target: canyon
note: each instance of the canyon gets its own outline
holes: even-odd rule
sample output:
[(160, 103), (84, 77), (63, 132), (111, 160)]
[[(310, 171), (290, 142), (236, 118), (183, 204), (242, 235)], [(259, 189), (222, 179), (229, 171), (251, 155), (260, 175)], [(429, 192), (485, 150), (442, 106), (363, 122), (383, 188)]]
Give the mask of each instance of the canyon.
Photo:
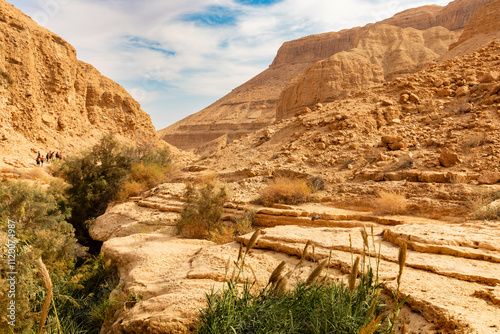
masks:
[[(499, 211), (500, 171), (500, 0), (456, 0), (445, 6), (426, 6), (405, 11), (375, 24), (306, 37), (283, 44), (269, 68), (207, 108), (157, 133), (148, 116), (125, 90), (90, 66), (77, 60), (75, 50), (59, 37), (40, 27), (10, 5), (0, 1), (1, 52), (0, 105), (2, 163), (13, 168), (29, 168), (31, 162), (24, 157), (51, 147), (71, 153), (95, 143), (102, 134), (113, 131), (125, 142), (143, 141), (155, 144), (164, 138), (177, 159), (178, 169), (172, 172), (171, 180), (128, 199), (110, 204), (106, 212), (90, 224), (90, 236), (103, 243), (101, 254), (117, 270), (121, 285), (113, 294), (132, 290), (141, 298), (130, 309), (118, 311), (104, 323), (100, 333), (194, 333), (200, 308), (206, 305), (206, 293), (225, 287), (228, 267), (238, 256), (239, 244), (248, 245), (251, 234), (238, 236), (234, 242), (218, 244), (212, 241), (179, 237), (176, 226), (186, 202), (186, 185), (212, 179), (227, 186), (230, 195), (224, 206), (223, 221), (233, 223), (249, 211), (255, 212), (254, 228), (261, 230), (261, 236), (247, 258), (253, 272), (245, 272), (243, 278), (262, 288), (280, 261), (290, 268), (295, 267), (308, 240), (315, 247), (293, 280), (305, 279), (319, 261), (332, 256), (326, 272), (329, 278), (346, 283), (352, 270), (352, 256), (363, 254), (362, 230), (367, 229), (380, 253), (380, 273), (385, 301), (389, 301), (398, 273), (398, 246), (408, 244), (407, 264), (402, 279), (401, 293), (410, 297), (400, 313), (397, 334), (405, 323), (408, 333), (464, 333), (485, 334), (500, 333), (500, 220), (484, 214)], [(281, 178), (322, 184), (308, 203), (297, 205), (274, 204), (266, 208), (256, 201), (270, 183)], [(383, 212), (379, 203), (382, 193), (395, 194), (405, 199), (406, 210), (398, 213)]]
[[(411, 73), (435, 60), (447, 52), (450, 44), (455, 43), (469, 18), (480, 8), (492, 0), (475, 1), (463, 0), (450, 2), (446, 7), (434, 6), (426, 6), (408, 10), (380, 22), (361, 27), (309, 36), (283, 44), (269, 68), (201, 111), (159, 131), (159, 135), (170, 144), (185, 150), (195, 149), (210, 141), (227, 135), (227, 142), (264, 127), (280, 119), (285, 109), (296, 108), (303, 105), (309, 106), (313, 101), (324, 102), (345, 95), (361, 86), (366, 87), (366, 83), (380, 83), (381, 76), (387, 75), (389, 79), (395, 76)], [(321, 61), (337, 62), (337, 66), (348, 66), (343, 78), (335, 77), (329, 78), (333, 73), (325, 73), (318, 84), (338, 91), (334, 95), (317, 92), (318, 96), (312, 96), (303, 101), (296, 101), (301, 92), (294, 92), (293, 83), (301, 75), (314, 82), (319, 77), (308, 75), (316, 72), (315, 67), (321, 67)], [(384, 62), (386, 69), (394, 66), (398, 68), (388, 73), (380, 73), (379, 65)], [(359, 65), (365, 69), (359, 73), (351, 73)], [(424, 53), (415, 59), (409, 56), (416, 53)], [(380, 24), (389, 26), (375, 27)]]
[(147, 141), (162, 144), (159, 139), (149, 117), (125, 89), (110, 79), (101, 75), (93, 66), (78, 60), (75, 49), (63, 39), (35, 23), (32, 19), (5, 1), (0, 1), (0, 147), (2, 154), (0, 165), (14, 167), (33, 167), (37, 152), (58, 151), (64, 154), (73, 154), (94, 144), (106, 133), (114, 133), (125, 142)]

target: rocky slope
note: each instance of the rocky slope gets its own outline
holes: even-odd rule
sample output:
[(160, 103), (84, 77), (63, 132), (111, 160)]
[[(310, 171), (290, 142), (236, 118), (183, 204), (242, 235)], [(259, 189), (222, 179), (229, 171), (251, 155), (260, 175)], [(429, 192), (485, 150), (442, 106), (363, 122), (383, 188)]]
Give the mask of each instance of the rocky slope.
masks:
[[(256, 275), (247, 272), (247, 278), (263, 286), (274, 268), (283, 260), (290, 268), (296, 264), (306, 242), (311, 239), (316, 250), (297, 276), (306, 277), (318, 261), (333, 252), (329, 276), (344, 281), (351, 270), (350, 235), (354, 254), (362, 253), (361, 227), (373, 228), (375, 241), (381, 244), (380, 276), (387, 296), (394, 287), (397, 270), (397, 246), (406, 241), (409, 251), (403, 277), (402, 292), (410, 297), (400, 316), (400, 321), (407, 324), (407, 333), (500, 334), (500, 271), (500, 220), (496, 217), (480, 219), (472, 213), (498, 211), (498, 201), (494, 201), (500, 190), (500, 44), (494, 22), (479, 29), (470, 24), (465, 32), (469, 36), (435, 62), (420, 70), (350, 94), (343, 98), (301, 109), (290, 117), (224, 145), (217, 141), (210, 143), (217, 151), (186, 167), (179, 181), (187, 182), (218, 173), (218, 179), (227, 183), (232, 197), (225, 207), (225, 219), (229, 221), (242, 215), (245, 209), (256, 210), (255, 226), (263, 229), (263, 234), (248, 261)], [(237, 258), (238, 244), (215, 245), (202, 241), (181, 239), (175, 235), (175, 222), (184, 203), (184, 183), (172, 183), (159, 186), (130, 201), (115, 205), (90, 228), (93, 238), (104, 241), (103, 254), (118, 265), (124, 287), (142, 294), (143, 299), (128, 312), (117, 314), (117, 318), (103, 328), (102, 333), (189, 333), (195, 328), (198, 308), (203, 306), (205, 292), (222, 287), (227, 260)], [(325, 189), (314, 194), (315, 202), (298, 206), (277, 205), (267, 209), (253, 204), (270, 181), (281, 177), (325, 181)], [(408, 206), (404, 215), (383, 215), (378, 199), (382, 191), (403, 196)], [(470, 19), (482, 22), (500, 5), (498, 0)], [(375, 29), (395, 29), (381, 25)], [(249, 235), (238, 238), (245, 243)]]
[[(271, 124), (276, 119), (276, 106), (281, 93), (289, 81), (296, 76), (302, 73), (317, 62), (343, 51), (351, 50), (365, 33), (373, 32), (371, 24), (363, 28), (355, 28), (341, 31), (310, 36), (283, 44), (269, 68), (205, 109), (160, 131), (159, 135), (168, 142), (182, 149), (190, 149), (198, 147), (227, 133), (228, 141)], [(403, 28), (410, 27), (418, 29), (427, 29), (437, 26), (443, 26), (447, 29), (453, 31), (463, 29), (466, 22), (474, 12), (493, 0), (457, 0), (445, 7), (433, 6), (426, 6), (406, 11), (396, 15), (392, 18), (381, 22)], [(447, 48), (454, 40), (451, 32), (447, 34), (442, 32), (444, 38), (442, 42)], [(415, 67), (412, 60), (406, 70)], [(433, 53), (444, 48), (431, 48)], [(385, 39), (385, 36), (377, 36), (375, 40)], [(370, 46), (365, 53), (371, 53)], [(424, 64), (430, 59), (424, 57)], [(350, 82), (350, 78), (346, 78), (344, 82)], [(394, 52), (391, 56), (395, 57), (398, 53)], [(406, 56), (403, 49), (402, 57)], [(401, 62), (403, 57), (396, 61)], [(367, 66), (371, 66), (371, 61)], [(356, 77), (351, 80), (356, 81)]]
[(0, 4), (0, 146), (3, 163), (19, 167), (32, 165), (38, 151), (61, 151), (67, 154), (84, 148), (95, 142), (105, 133), (111, 132), (129, 141), (142, 140), (154, 141), (158, 139), (149, 116), (141, 109), (139, 104), (118, 84), (103, 76), (92, 66), (78, 60), (74, 48), (58, 36), (39, 26), (27, 16), (3, 0)]
[(433, 62), (448, 50), (448, 46), (458, 38), (458, 34), (441, 27), (419, 30), (412, 28), (403, 29), (392, 25), (379, 24), (363, 29), (360, 33), (353, 36), (353, 44), (350, 50), (337, 53), (330, 57), (317, 62), (297, 78), (291, 80), (281, 93), (276, 110), (276, 121), (292, 117), (300, 108), (311, 107), (317, 103), (329, 102), (357, 91), (368, 89), (373, 86), (402, 75), (412, 73), (420, 68)]

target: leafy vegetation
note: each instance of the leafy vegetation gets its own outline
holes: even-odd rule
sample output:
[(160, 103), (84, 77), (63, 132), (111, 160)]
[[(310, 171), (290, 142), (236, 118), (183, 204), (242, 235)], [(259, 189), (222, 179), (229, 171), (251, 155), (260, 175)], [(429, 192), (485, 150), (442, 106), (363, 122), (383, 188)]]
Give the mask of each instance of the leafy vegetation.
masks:
[(210, 239), (211, 233), (220, 232), (223, 227), (222, 221), (223, 215), (223, 204), (228, 200), (228, 193), (227, 188), (223, 185), (218, 185), (214, 182), (211, 182), (197, 188), (194, 184), (187, 184), (185, 195), (186, 199), (186, 206), (180, 214), (180, 218), (177, 223), (177, 227), (180, 234), (189, 238), (193, 238)]
[(90, 248), (91, 253), (97, 253), (100, 245), (92, 242), (88, 234), (88, 221), (104, 214), (109, 203), (117, 199), (124, 199), (130, 196), (135, 195), (165, 180), (171, 165), (171, 161), (168, 151), (149, 147), (142, 147), (135, 149), (124, 147), (110, 135), (103, 137), (99, 143), (79, 156), (68, 158), (55, 174), (60, 176), (70, 185), (67, 190), (68, 204), (71, 209), (71, 216), (68, 221), (76, 228), (78, 240)]
[[(122, 146), (110, 136), (106, 136), (95, 146), (78, 157), (69, 158), (57, 167), (56, 174), (62, 178), (53, 178), (49, 186), (42, 187), (31, 182), (14, 182), (0, 185), (0, 230), (6, 231), (15, 225), (16, 250), (15, 267), (17, 272), (15, 297), (16, 309), (16, 327), (8, 326), (6, 317), (0, 318), (0, 333), (35, 333), (39, 321), (46, 333), (98, 333), (105, 320), (109, 320), (138, 301), (140, 297), (117, 286), (119, 281), (115, 269), (110, 267), (99, 257), (89, 257), (87, 251), (78, 241), (85, 243), (88, 220), (97, 217), (104, 212), (109, 202), (115, 200), (120, 193), (125, 197), (132, 193), (124, 194), (124, 186), (132, 179), (145, 189), (163, 181), (171, 167), (171, 160), (167, 151), (146, 147), (132, 149)], [(7, 281), (7, 273), (12, 271), (7, 260), (0, 263), (0, 307), (7, 308), (10, 285)], [(1, 249), (2, 257), (7, 258), (7, 247)], [(110, 299), (111, 291), (116, 291)]]
[[(36, 260), (42, 258), (52, 279), (54, 300), (44, 328), (50, 333), (97, 333), (102, 325), (104, 315), (109, 316), (111, 308), (108, 299), (110, 293), (117, 285), (118, 279), (114, 270), (105, 266), (102, 258), (90, 258), (78, 266), (78, 255), (84, 253), (85, 249), (77, 243), (72, 225), (67, 222), (70, 212), (61, 181), (55, 181), (47, 189), (27, 182), (15, 182), (5, 185), (0, 185), (0, 222), (2, 231), (6, 231), (9, 224), (13, 227), (17, 241), (15, 262), (16, 278), (15, 292), (16, 312), (16, 324), (14, 333), (29, 333), (35, 330), (42, 311), (42, 305), (47, 293), (43, 286), (39, 271), (36, 266)], [(12, 271), (7, 262), (2, 260), (0, 274), (0, 307), (6, 310), (8, 301), (13, 299), (7, 297), (10, 287), (7, 281), (7, 274)], [(8, 318), (2, 317), (0, 321), (1, 333), (12, 333), (12, 327), (7, 324)], [(2, 257), (6, 258), (5, 246), (2, 250)]]
[[(408, 297), (401, 300), (399, 289), (406, 258), (406, 245), (401, 246), (399, 258), (400, 269), (397, 281), (397, 290), (393, 292), (396, 306), (392, 313), (384, 316), (380, 303), (381, 283), (378, 279), (379, 257), (375, 262), (374, 268), (371, 262), (369, 240), (368, 233), (363, 229), (364, 250), (362, 256), (353, 261), (351, 273), (347, 284), (330, 279), (324, 272), (330, 265), (331, 256), (318, 264), (305, 281), (298, 281), (294, 288), (288, 289), (288, 282), (307, 256), (309, 241), (305, 246), (301, 259), (295, 267), (287, 272), (285, 262), (281, 263), (273, 272), (266, 286), (262, 289), (256, 291), (255, 282), (244, 281), (242, 286), (238, 284), (242, 273), (245, 269), (245, 258), (257, 240), (260, 230), (256, 231), (248, 243), (246, 252), (240, 250), (238, 258), (234, 263), (233, 273), (226, 286), (219, 292), (212, 290), (207, 296), (207, 307), (201, 310), (197, 334), (218, 333), (299, 333), (392, 333), (400, 310)], [(227, 277), (230, 269), (226, 268)]]

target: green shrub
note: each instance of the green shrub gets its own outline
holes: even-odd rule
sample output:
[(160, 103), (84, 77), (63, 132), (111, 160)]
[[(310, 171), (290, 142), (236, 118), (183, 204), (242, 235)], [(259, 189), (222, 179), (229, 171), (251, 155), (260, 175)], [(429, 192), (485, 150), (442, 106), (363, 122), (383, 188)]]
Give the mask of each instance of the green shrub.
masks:
[(340, 334), (351, 333), (392, 333), (401, 308), (408, 297), (400, 299), (400, 283), (406, 259), (406, 244), (400, 247), (399, 258), (399, 273), (397, 277), (397, 290), (393, 292), (396, 306), (392, 313), (382, 314), (379, 297), (382, 290), (381, 284), (378, 279), (379, 257), (375, 258), (374, 268), (372, 265), (372, 259), (369, 255), (371, 247), (375, 248), (372, 230), (372, 246), (367, 232), (364, 228), (362, 232), (364, 242), (363, 255), (353, 262), (348, 284), (330, 279), (323, 272), (329, 267), (332, 255), (320, 262), (305, 281), (298, 281), (294, 288), (287, 290), (288, 282), (307, 257), (309, 242), (305, 246), (299, 263), (293, 268), (287, 271), (285, 261), (278, 265), (271, 275), (267, 285), (258, 291), (255, 287), (255, 282), (244, 281), (242, 286), (238, 284), (245, 268), (246, 257), (257, 241), (260, 231), (256, 231), (248, 242), (246, 252), (241, 248), (232, 273), (229, 277), (230, 268), (226, 268), (226, 278), (231, 277), (221, 291), (212, 290), (207, 296), (207, 306), (200, 310), (199, 324), (197, 330), (197, 334), (220, 333), (253, 333), (257, 334), (278, 333), (336, 333)]
[(200, 187), (196, 187), (192, 184), (187, 185), (185, 196), (186, 198), (186, 206), (180, 214), (180, 218), (177, 224), (177, 229), (181, 235), (190, 238), (210, 239), (213, 233), (221, 232), (223, 225), (223, 204), (228, 200), (228, 193), (225, 186), (218, 186), (214, 183), (209, 183)]
[(124, 199), (131, 195), (135, 195), (163, 181), (171, 165), (171, 160), (167, 150), (156, 150), (150, 147), (135, 148), (125, 147), (119, 144), (110, 134), (102, 138), (99, 143), (79, 156), (68, 158), (60, 167), (56, 174), (62, 177), (69, 185), (67, 192), (71, 214), (69, 221), (76, 229), (78, 240), (87, 246), (91, 247), (90, 251), (96, 254), (99, 250), (100, 244), (93, 241), (88, 234), (87, 221), (96, 218), (104, 213), (109, 203), (117, 199)]
[(271, 182), (263, 192), (259, 198), (258, 202), (266, 206), (271, 206), (274, 204), (284, 204), (293, 205), (307, 202), (308, 198), (312, 191), (305, 181), (298, 179), (284, 178), (280, 178)]

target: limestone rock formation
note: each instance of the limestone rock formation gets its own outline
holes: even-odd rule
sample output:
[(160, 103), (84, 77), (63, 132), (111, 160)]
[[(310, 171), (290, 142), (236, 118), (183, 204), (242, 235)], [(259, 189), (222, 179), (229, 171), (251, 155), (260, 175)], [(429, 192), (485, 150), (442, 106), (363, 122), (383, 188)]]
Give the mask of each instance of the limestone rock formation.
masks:
[[(327, 270), (328, 276), (345, 282), (352, 268), (352, 257), (363, 253), (363, 239), (360, 232), (363, 226), (373, 233), (374, 248), (380, 249), (379, 277), (383, 283), (383, 294), (390, 298), (398, 271), (398, 246), (405, 242), (409, 247), (401, 287), (401, 294), (410, 296), (399, 317), (399, 323), (405, 323), (410, 333), (464, 333), (487, 334), (498, 332), (497, 321), (499, 316), (500, 252), (498, 223), (452, 223), (439, 220), (405, 216), (385, 217), (363, 212), (339, 209), (317, 203), (276, 208), (250, 207), (257, 211), (256, 225), (262, 229), (261, 236), (244, 263), (253, 269), (244, 271), (240, 281), (249, 280), (258, 288), (266, 284), (272, 271), (283, 260), (289, 269), (296, 266), (307, 241), (311, 241), (314, 247), (292, 281), (306, 278), (314, 268), (314, 263), (331, 256), (330, 266)], [(207, 241), (182, 239), (174, 235), (169, 215), (177, 215), (177, 205), (182, 205), (182, 183), (163, 184), (144, 196), (141, 201), (123, 203), (111, 208), (92, 225), (93, 235), (104, 242), (102, 250), (104, 256), (118, 265), (120, 278), (125, 290), (131, 290), (143, 297), (130, 311), (117, 313), (115, 321), (102, 329), (100, 333), (191, 333), (196, 327), (198, 309), (206, 305), (205, 294), (212, 289), (220, 290), (227, 278), (226, 265), (238, 257), (238, 242), (219, 246)], [(242, 215), (246, 206), (233, 191), (233, 197), (226, 206), (226, 216)], [(249, 195), (253, 192), (235, 182), (227, 185)], [(238, 238), (239, 242), (248, 243), (250, 234)]]
[(458, 44), (464, 43), (466, 41), (478, 35), (483, 34), (485, 35), (490, 34), (497, 34), (500, 30), (500, 1), (496, 0), (483, 7), (473, 15), (467, 23), (463, 32), (459, 39)]
[(277, 120), (292, 117), (298, 109), (318, 103), (329, 102), (339, 97), (347, 95), (351, 92), (367, 89), (374, 85), (379, 85), (398, 76), (411, 73), (432, 62), (447, 51), (449, 45), (458, 38), (458, 34), (441, 27), (437, 27), (422, 31), (411, 28), (403, 29), (395, 26), (380, 24), (362, 30), (360, 34), (354, 36), (353, 48), (348, 51), (340, 52), (324, 60), (317, 62), (295, 80), (290, 82), (282, 92), (278, 103), (276, 116)]
[(110, 132), (129, 140), (143, 140), (154, 141), (158, 138), (149, 116), (141, 109), (139, 104), (118, 84), (103, 76), (93, 67), (77, 59), (75, 49), (60, 37), (39, 26), (27, 16), (6, 2), (0, 1), (0, 128), (0, 148), (4, 157), (10, 155), (19, 157), (18, 164), (23, 165), (27, 162), (22, 158), (35, 153), (39, 150), (43, 152), (50, 150), (69, 152), (79, 150), (92, 144), (104, 134)]
[[(355, 47), (358, 40), (363, 31), (374, 31), (369, 28), (374, 24), (370, 24), (363, 28), (357, 28), (309, 36), (292, 41), (283, 44), (269, 68), (242, 85), (236, 88), (230, 93), (203, 110), (159, 131), (159, 135), (166, 141), (177, 147), (184, 149), (192, 149), (227, 134), (230, 141), (241, 136), (269, 125), (276, 120), (276, 107), (281, 93), (291, 79), (301, 74), (317, 62), (328, 58), (340, 52), (350, 50)], [(477, 10), (493, 0), (457, 0), (444, 7), (436, 6), (426, 6), (405, 11), (389, 19), (379, 22), (403, 28), (411, 27), (422, 30), (440, 26), (452, 31), (457, 31), (464, 28), (466, 22)], [(449, 44), (457, 40), (450, 38), (451, 33), (445, 33), (443, 42), (438, 42), (436, 35), (435, 40), (440, 46), (434, 45), (430, 47), (435, 53), (437, 49), (448, 48)], [(365, 55), (357, 56), (362, 58), (356, 62), (361, 62), (366, 71), (371, 72), (369, 64), (365, 64)], [(410, 57), (411, 62), (415, 64), (415, 60)], [(408, 69), (416, 64), (407, 65)], [(400, 51), (404, 53), (404, 45)], [(398, 56), (393, 52), (393, 58)], [(430, 36), (425, 37), (429, 41)], [(441, 56), (444, 52), (437, 54)], [(425, 59), (429, 61), (430, 56)]]

